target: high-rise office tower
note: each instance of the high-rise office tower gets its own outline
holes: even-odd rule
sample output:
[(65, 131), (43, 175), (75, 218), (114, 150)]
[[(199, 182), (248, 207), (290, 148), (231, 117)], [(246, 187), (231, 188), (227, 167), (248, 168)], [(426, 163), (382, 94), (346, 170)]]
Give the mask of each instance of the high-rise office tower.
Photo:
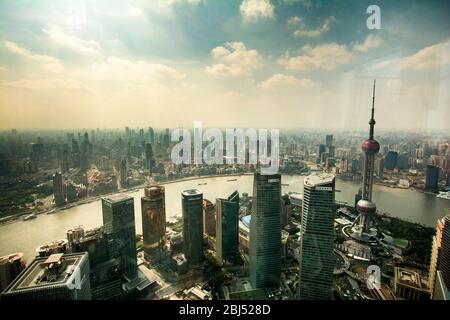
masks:
[(144, 169), (148, 170), (151, 174), (154, 164), (153, 152), (152, 145), (151, 143), (146, 143), (145, 148), (145, 162)]
[(290, 217), (292, 209), (292, 207), (289, 195), (287, 194), (283, 194), (281, 198), (281, 211), (280, 216), (281, 228), (284, 228), (290, 221)]
[(89, 133), (85, 132), (83, 142), (82, 140), (81, 147), (81, 167), (84, 171), (85, 170), (89, 169), (90, 165), (89, 161), (90, 159), (90, 144), (88, 134)]
[(148, 135), (150, 142), (150, 143), (154, 144), (155, 140), (154, 129), (151, 127), (149, 127), (148, 130)]
[(165, 130), (164, 139), (164, 143), (165, 147), (169, 147), (170, 145), (170, 133), (169, 128), (166, 128)]
[(332, 146), (333, 144), (333, 136), (332, 134), (328, 134), (327, 136), (326, 134), (326, 147), (328, 147), (328, 148)]
[(398, 165), (398, 152), (394, 151), (388, 151), (385, 158), (385, 168), (389, 170), (394, 170)]
[(120, 164), (120, 184), (122, 189), (125, 188), (127, 188), (128, 184), (127, 179), (128, 174), (127, 169), (127, 165), (126, 158), (123, 158)]
[(64, 174), (68, 173), (70, 168), (69, 167), (69, 157), (68, 146), (66, 145), (64, 145), (62, 153), (62, 158), (61, 169), (63, 174)]
[(124, 273), (134, 274), (137, 269), (137, 260), (136, 237), (135, 225), (134, 202), (133, 198), (123, 194), (114, 195), (102, 198), (102, 202), (103, 224), (106, 232), (112, 232), (112, 237), (116, 245), (115, 251), (119, 252), (121, 263), (121, 268)]
[(239, 255), (239, 233), (238, 229), (239, 209), (239, 195), (238, 191), (234, 191), (228, 198), (224, 199), (220, 198), (216, 199), (216, 209), (217, 213), (216, 226), (216, 260), (220, 263), (226, 260), (233, 259)]
[(326, 146), (325, 144), (321, 144), (318, 146), (317, 159), (317, 163), (320, 163), (323, 157), (323, 153), (327, 152), (326, 151)]
[(374, 138), (374, 127), (376, 123), (374, 116), (375, 90), (375, 82), (374, 80), (373, 92), (371, 118), (369, 122), (370, 127), (368, 139), (364, 141), (361, 148), (364, 153), (362, 188), (362, 199), (357, 202), (357, 208), (359, 215), (356, 221), (354, 222), (358, 224), (355, 230), (357, 235), (361, 240), (366, 239), (372, 224), (373, 217), (376, 213), (376, 207), (372, 200), (372, 193), (374, 172), (375, 158), (376, 154), (379, 152), (380, 146), (378, 142)]
[(72, 139), (71, 152), (71, 158), (73, 167), (79, 167), (80, 165), (81, 160), (80, 157), (80, 150), (78, 142), (75, 138)]
[(425, 190), (434, 190), (438, 188), (439, 178), (439, 167), (438, 167), (434, 165), (427, 165), (425, 175)]
[(429, 277), (429, 285), (432, 296), (434, 290), (436, 278), (436, 273), (438, 269), (440, 261), (442, 245), (442, 239), (445, 222), (445, 216), (444, 218), (438, 219), (436, 225), (436, 233), (433, 237), (431, 257), (430, 256)]
[(56, 206), (60, 206), (64, 205), (65, 201), (65, 195), (64, 190), (63, 179), (61, 173), (57, 172), (53, 175), (53, 189), (55, 204)]
[(182, 203), (183, 229), (183, 247), (184, 253), (189, 264), (192, 265), (199, 263), (203, 260), (203, 214), (202, 210), (203, 194), (200, 190), (194, 189), (190, 189), (181, 191)]
[(376, 162), (376, 175), (379, 179), (383, 179), (384, 175), (384, 160), (382, 158), (378, 158)]
[(433, 297), (437, 281), (437, 271), (440, 271), (442, 280), (448, 290), (450, 290), (450, 209), (446, 209), (447, 214), (442, 218), (437, 221), (436, 229), (436, 233), (433, 239), (432, 251), (431, 255), (429, 273), (429, 283), (431, 294)]
[(89, 273), (90, 274), (88, 253), (84, 252), (83, 253), (63, 254), (55, 254), (48, 257), (36, 258), (4, 291), (1, 296), (2, 300), (91, 300)]
[(22, 259), (23, 257), (23, 253), (15, 253), (1, 257), (0, 258), (0, 293), (16, 278), (25, 267), (25, 263)]
[(254, 174), (253, 195), (251, 214), (250, 231), (250, 242), (249, 246), (250, 258), (250, 280), (253, 288), (274, 287), (279, 287), (281, 268), (281, 238), (280, 215), (281, 181), (281, 174), (266, 175), (262, 175), (258, 169)]
[(203, 199), (203, 223), (204, 227), (203, 228), (204, 232), (206, 235), (214, 237), (216, 234), (216, 208), (214, 204), (210, 201), (206, 199)]
[(144, 197), (141, 198), (142, 224), (144, 253), (147, 259), (160, 259), (163, 252), (166, 241), (166, 221), (165, 198), (165, 188), (162, 186), (151, 186), (144, 189)]
[(91, 296), (93, 300), (107, 300), (119, 297), (123, 294), (122, 285), (122, 271), (120, 265), (120, 252), (115, 250), (116, 244), (111, 233), (105, 232), (103, 227), (85, 231), (79, 227), (67, 232), (69, 243), (73, 252), (87, 252), (89, 256)]
[(334, 222), (335, 178), (332, 174), (321, 174), (306, 177), (304, 181), (304, 189), (301, 228), (300, 253), (299, 284), (299, 288), (298, 292), (300, 300), (328, 300), (332, 298), (333, 286), (333, 273), (335, 261), (333, 252), (334, 246)]

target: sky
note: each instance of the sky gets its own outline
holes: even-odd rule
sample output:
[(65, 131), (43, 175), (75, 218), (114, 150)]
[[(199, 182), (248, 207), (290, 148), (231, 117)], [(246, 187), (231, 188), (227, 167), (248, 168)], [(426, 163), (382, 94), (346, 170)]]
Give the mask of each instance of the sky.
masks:
[[(192, 127), (195, 121), (201, 121), (205, 127), (365, 129), (370, 115), (373, 79), (377, 78), (376, 97), (376, 112), (377, 128), (389, 130), (428, 131), (449, 129), (450, 117), (449, 81), (450, 73), (450, 2), (427, 0), (368, 1), (310, 0), (129, 0), (55, 1), (1, 0), (0, 5), (0, 129), (56, 129), (144, 127)], [(371, 4), (380, 7), (380, 29), (368, 29), (366, 21), (372, 15), (366, 11)]]

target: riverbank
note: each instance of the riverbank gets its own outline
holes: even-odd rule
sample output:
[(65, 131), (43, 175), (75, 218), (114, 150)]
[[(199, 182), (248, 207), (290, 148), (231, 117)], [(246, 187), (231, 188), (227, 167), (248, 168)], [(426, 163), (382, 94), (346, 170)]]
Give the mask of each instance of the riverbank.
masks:
[[(13, 223), (19, 221), (21, 221), (23, 217), (32, 213), (37, 216), (44, 214), (53, 214), (70, 209), (74, 207), (90, 203), (101, 200), (104, 197), (119, 193), (127, 193), (136, 192), (141, 190), (145, 188), (148, 184), (140, 184), (142, 185), (135, 186), (131, 188), (123, 189), (112, 192), (85, 198), (75, 202), (69, 203), (63, 206), (59, 207), (54, 207), (43, 210), (35, 211), (32, 210), (28, 212), (11, 215), (0, 219), (0, 226), (6, 224)], [(217, 175), (199, 176), (195, 176), (172, 180), (159, 183), (154, 183), (162, 186), (177, 183), (208, 178), (236, 177), (252, 175), (254, 173), (240, 173), (236, 174), (223, 174)]]

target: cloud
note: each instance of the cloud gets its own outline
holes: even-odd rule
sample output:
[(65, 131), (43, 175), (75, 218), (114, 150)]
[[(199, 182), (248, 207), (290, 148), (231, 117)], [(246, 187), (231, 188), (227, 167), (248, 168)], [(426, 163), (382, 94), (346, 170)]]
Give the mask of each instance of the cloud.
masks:
[(292, 16), (294, 17), (289, 18), (287, 22), (290, 25), (296, 25), (300, 24), (303, 20), (303, 19), (297, 16)]
[(241, 14), (245, 21), (249, 21), (252, 22), (257, 20), (261, 18), (270, 18), (270, 19), (274, 18), (274, 7), (269, 0), (244, 0), (240, 6), (240, 10)]
[(139, 82), (169, 80), (174, 80), (183, 79), (185, 75), (173, 68), (166, 65), (140, 60), (136, 61), (132, 60), (123, 59), (115, 57), (110, 57), (105, 62), (99, 63), (94, 63), (89, 69), (81, 71), (81, 74), (87, 77), (94, 77), (103, 78), (109, 80), (116, 80), (132, 82)]
[(299, 29), (294, 32), (294, 36), (297, 37), (317, 37), (323, 34), (328, 32), (332, 23), (334, 23), (336, 19), (332, 16), (326, 19), (325, 19), (323, 23), (319, 28), (310, 30), (300, 29)]
[(259, 86), (263, 89), (285, 88), (290, 87), (310, 87), (313, 85), (313, 81), (309, 79), (299, 79), (293, 76), (280, 74), (275, 74), (269, 78), (259, 84)]
[(49, 71), (56, 72), (63, 70), (63, 66), (59, 60), (55, 58), (45, 55), (36, 54), (27, 49), (20, 46), (14, 42), (9, 41), (5, 41), (4, 44), (8, 51), (16, 55), (26, 59), (33, 62), (38, 63), (40, 66)]
[(9, 80), (4, 80), (0, 81), (0, 87), (10, 88), (15, 89), (23, 89), (37, 91), (43, 91), (55, 89), (78, 90), (84, 89), (83, 84), (79, 81), (71, 79), (45, 78), (30, 77), (17, 80), (7, 81)]
[(228, 76), (234, 76), (249, 75), (254, 70), (262, 66), (262, 59), (257, 50), (248, 50), (243, 42), (228, 42), (221, 46), (214, 48), (211, 52), (212, 57), (217, 63), (211, 66), (206, 67), (206, 72), (213, 75)]
[(90, 41), (80, 39), (72, 35), (66, 33), (60, 28), (56, 27), (52, 27), (48, 29), (43, 28), (43, 32), (46, 33), (50, 40), (56, 44), (82, 54), (90, 55), (95, 54), (99, 54), (101, 49), (101, 48), (98, 42), (90, 40)]
[(334, 43), (328, 43), (315, 46), (306, 45), (301, 48), (301, 55), (291, 57), (287, 51), (286, 53), (278, 59), (278, 63), (288, 69), (295, 70), (317, 70), (315, 69), (331, 70), (335, 69), (337, 66), (349, 63), (354, 58), (354, 53), (347, 49), (347, 45), (341, 45)]
[(450, 42), (446, 41), (429, 46), (424, 48), (420, 50), (416, 53), (405, 57), (392, 59), (377, 64), (374, 68), (379, 69), (390, 68), (396, 66), (400, 66), (404, 70), (421, 70), (441, 67), (442, 65), (450, 63)]
[(371, 49), (379, 47), (382, 43), (382, 39), (379, 37), (375, 36), (371, 33), (365, 40), (363, 44), (357, 43), (353, 45), (353, 50), (355, 51), (364, 53), (369, 51)]

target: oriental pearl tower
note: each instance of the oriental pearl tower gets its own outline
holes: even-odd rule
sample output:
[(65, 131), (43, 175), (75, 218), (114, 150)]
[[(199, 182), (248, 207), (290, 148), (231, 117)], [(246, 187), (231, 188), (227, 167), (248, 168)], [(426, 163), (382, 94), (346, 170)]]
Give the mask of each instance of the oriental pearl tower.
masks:
[(363, 180), (362, 181), (362, 198), (358, 202), (356, 206), (359, 215), (355, 222), (356, 224), (354, 229), (361, 240), (368, 237), (372, 223), (373, 217), (376, 213), (376, 206), (372, 201), (372, 192), (374, 169), (375, 155), (380, 151), (380, 145), (374, 138), (374, 127), (376, 123), (374, 116), (375, 90), (376, 80), (374, 80), (373, 89), (373, 93), (371, 114), (371, 118), (369, 122), (370, 127), (369, 138), (364, 141), (361, 148), (364, 153)]

